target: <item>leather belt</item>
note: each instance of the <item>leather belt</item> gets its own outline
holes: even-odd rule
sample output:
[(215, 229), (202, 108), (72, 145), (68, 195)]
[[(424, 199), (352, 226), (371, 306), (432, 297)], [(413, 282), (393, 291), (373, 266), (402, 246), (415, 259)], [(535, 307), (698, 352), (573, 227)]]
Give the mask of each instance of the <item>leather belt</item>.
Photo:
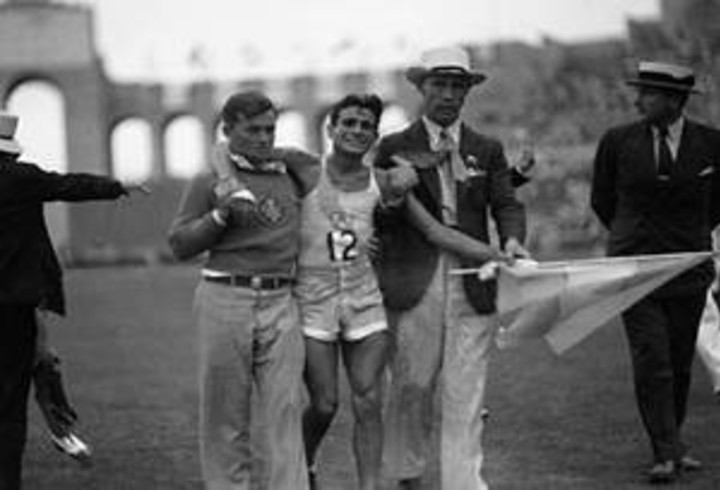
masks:
[(289, 286), (293, 283), (293, 279), (288, 277), (248, 276), (250, 275), (229, 275), (216, 276), (214, 275), (204, 276), (205, 281), (219, 283), (235, 287), (242, 287), (260, 290), (274, 290)]

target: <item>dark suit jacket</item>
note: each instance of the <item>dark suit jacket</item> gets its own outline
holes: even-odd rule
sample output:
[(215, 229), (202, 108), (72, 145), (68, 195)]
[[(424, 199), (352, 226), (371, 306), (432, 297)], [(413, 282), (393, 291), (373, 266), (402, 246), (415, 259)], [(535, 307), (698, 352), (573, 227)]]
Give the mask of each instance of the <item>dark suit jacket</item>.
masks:
[[(511, 236), (523, 241), (525, 234), (525, 215), (523, 205), (516, 199), (511, 177), (501, 144), (497, 141), (481, 135), (462, 124), (460, 140), (460, 153), (467, 166), (472, 167), (475, 174), (462, 183), (456, 183), (458, 229), (478, 240), (489, 242), (488, 213), (492, 215), (502, 242)], [(390, 310), (408, 310), (419, 302), (430, 281), (437, 266), (439, 250), (427, 241), (424, 236), (405, 220), (401, 209), (394, 213), (380, 212), (376, 214), (376, 225), (380, 246), (376, 263), (379, 281), (386, 305)], [(405, 130), (385, 137), (379, 143), (375, 165), (380, 168), (389, 168), (395, 165), (389, 158), (396, 153), (430, 152), (428, 134), (422, 121), (417, 121)], [(435, 166), (415, 166), (420, 182), (413, 190), (416, 197), (437, 220), (441, 221), (441, 195), (438, 171)], [(470, 302), (478, 312), (486, 314), (495, 311), (495, 284), (491, 282), (480, 282), (471, 274), (464, 277), (464, 286)], [(461, 259), (461, 267), (475, 267), (481, 264)]]
[(60, 314), (64, 313), (64, 299), (62, 289), (61, 268), (56, 256), (46, 227), (43, 210), (43, 203), (51, 201), (76, 201), (106, 199), (114, 199), (126, 193), (120, 182), (105, 177), (83, 174), (62, 174), (44, 171), (35, 165), (17, 162), (11, 155), (0, 152), (0, 304), (37, 306), (42, 304)]
[[(646, 122), (639, 122), (611, 129), (601, 139), (595, 158), (591, 200), (593, 209), (605, 227), (609, 230), (608, 256), (702, 251), (711, 249), (711, 230), (720, 222), (720, 132), (712, 128), (686, 120), (670, 179), (660, 179), (657, 175), (652, 130)], [(660, 289), (656, 294), (671, 295), (693, 292), (708, 286), (714, 275), (712, 263), (707, 262), (678, 277)]]

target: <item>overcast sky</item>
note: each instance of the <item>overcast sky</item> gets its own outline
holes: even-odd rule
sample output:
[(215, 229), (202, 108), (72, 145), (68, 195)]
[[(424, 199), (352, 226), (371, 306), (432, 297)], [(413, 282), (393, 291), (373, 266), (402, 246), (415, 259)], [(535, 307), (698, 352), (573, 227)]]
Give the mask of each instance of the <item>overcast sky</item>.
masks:
[(471, 42), (486, 43), (503, 39), (514, 39), (537, 42), (545, 35), (565, 41), (625, 35), (627, 18), (649, 19), (659, 16), (659, 0), (275, 0), (78, 0), (95, 7), (98, 44), (110, 74), (119, 78), (147, 78), (149, 73), (160, 79), (189, 78), (204, 73), (216, 77), (236, 77), (242, 73), (275, 74), (308, 71), (338, 71), (348, 68), (404, 65), (423, 48), (453, 42)]

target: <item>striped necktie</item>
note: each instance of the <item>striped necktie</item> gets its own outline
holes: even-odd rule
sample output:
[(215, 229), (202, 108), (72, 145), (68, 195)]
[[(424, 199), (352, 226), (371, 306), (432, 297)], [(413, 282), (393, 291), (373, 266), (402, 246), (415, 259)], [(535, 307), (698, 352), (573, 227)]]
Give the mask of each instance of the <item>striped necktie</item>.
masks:
[(463, 182), (467, 179), (467, 170), (460, 154), (458, 145), (449, 132), (445, 129), (441, 129), (438, 140), (437, 150), (441, 155), (441, 163), (446, 165), (452, 175), (452, 179), (456, 181)]
[(456, 211), (456, 200), (455, 177), (453, 174), (454, 143), (451, 136), (448, 131), (442, 129), (439, 134), (436, 151), (440, 154), (440, 164), (438, 169), (440, 174), (440, 179), (442, 190), (442, 211), (443, 223), (454, 226), (457, 222)]

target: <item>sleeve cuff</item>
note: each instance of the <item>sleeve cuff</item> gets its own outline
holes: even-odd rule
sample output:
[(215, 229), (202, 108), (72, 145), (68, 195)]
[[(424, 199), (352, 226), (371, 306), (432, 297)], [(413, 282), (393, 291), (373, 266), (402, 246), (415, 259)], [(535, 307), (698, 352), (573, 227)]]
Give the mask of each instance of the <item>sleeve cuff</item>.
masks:
[(213, 221), (213, 222), (219, 226), (224, 227), (228, 225), (226, 218), (224, 218), (218, 209), (213, 209), (210, 214)]

